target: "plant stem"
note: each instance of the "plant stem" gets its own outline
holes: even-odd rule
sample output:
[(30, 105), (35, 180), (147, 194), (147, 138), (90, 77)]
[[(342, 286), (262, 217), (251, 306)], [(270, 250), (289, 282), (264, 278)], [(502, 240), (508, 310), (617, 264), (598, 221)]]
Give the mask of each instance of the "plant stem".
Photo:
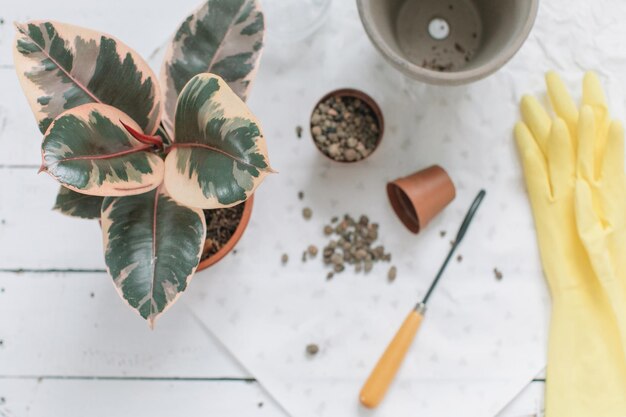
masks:
[(160, 136), (164, 139), (164, 144), (166, 147), (171, 145), (173, 142), (162, 122), (161, 122), (158, 129), (157, 130), (156, 134)]

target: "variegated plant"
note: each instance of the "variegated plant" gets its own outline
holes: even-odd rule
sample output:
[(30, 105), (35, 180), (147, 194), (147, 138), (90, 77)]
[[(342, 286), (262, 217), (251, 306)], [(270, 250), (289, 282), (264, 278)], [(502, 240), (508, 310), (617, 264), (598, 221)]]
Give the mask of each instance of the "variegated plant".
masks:
[(208, 0), (182, 23), (170, 42), (159, 80), (138, 54), (110, 35), (54, 21), (34, 21), (17, 25), (14, 58), (17, 75), (43, 135), (41, 169), (62, 184), (54, 208), (65, 214), (82, 218), (97, 218), (101, 221), (107, 268), (120, 295), (151, 325), (185, 290), (198, 265), (206, 235), (205, 219), (202, 210), (234, 206), (249, 198), (270, 170), (266, 144), (259, 124), (244, 102), (260, 58), (264, 29), (263, 16), (256, 0)]

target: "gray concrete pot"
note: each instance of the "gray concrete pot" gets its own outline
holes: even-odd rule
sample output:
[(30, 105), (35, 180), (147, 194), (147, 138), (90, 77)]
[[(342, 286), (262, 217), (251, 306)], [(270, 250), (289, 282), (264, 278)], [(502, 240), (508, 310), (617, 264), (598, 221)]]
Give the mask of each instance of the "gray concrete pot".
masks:
[(469, 83), (485, 77), (502, 67), (520, 48), (529, 34), (537, 14), (538, 0), (357, 0), (361, 20), (368, 35), (375, 46), (394, 67), (413, 79), (431, 84), (454, 85)]

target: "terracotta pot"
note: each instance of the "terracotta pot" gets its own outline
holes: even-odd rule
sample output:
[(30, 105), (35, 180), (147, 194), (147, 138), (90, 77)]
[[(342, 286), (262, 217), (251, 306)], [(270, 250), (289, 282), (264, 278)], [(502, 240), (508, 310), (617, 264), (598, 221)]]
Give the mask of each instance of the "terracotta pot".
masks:
[(422, 229), (456, 197), (455, 187), (447, 173), (442, 167), (435, 165), (387, 184), (387, 193), (392, 207), (405, 226), (413, 233), (417, 233)]
[[(311, 138), (315, 146), (323, 156), (332, 161), (342, 164), (350, 164), (363, 161), (371, 156), (379, 146), (383, 136), (384, 130), (384, 120), (382, 112), (380, 108), (373, 98), (367, 94), (359, 90), (348, 88), (344, 88), (340, 89), (334, 90), (325, 95), (316, 103), (311, 112), (311, 116), (320, 103), (321, 103), (332, 97), (347, 97), (358, 98), (371, 108), (378, 124), (379, 132), (377, 140), (374, 148), (369, 155), (359, 160), (353, 161), (339, 161), (334, 159), (327, 155), (320, 149), (311, 132)], [(309, 125), (310, 131), (313, 126), (311, 122)]]
[(214, 254), (208, 258), (203, 260), (200, 262), (196, 271), (201, 271), (213, 265), (219, 261), (232, 251), (242, 236), (249, 222), (253, 205), (254, 195), (249, 198), (243, 203), (244, 207), (241, 219), (234, 233), (226, 244)]

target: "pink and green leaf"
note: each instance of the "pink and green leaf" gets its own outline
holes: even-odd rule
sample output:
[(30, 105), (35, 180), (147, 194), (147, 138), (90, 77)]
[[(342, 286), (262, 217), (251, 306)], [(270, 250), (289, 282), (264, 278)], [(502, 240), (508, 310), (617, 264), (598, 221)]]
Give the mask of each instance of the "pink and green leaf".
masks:
[(124, 113), (113, 107), (101, 104), (85, 104), (60, 114), (50, 126), (44, 137), (42, 145), (42, 170), (47, 172), (64, 186), (76, 192), (96, 196), (120, 196), (144, 193), (153, 189), (160, 185), (163, 179), (164, 165), (163, 160), (152, 152), (153, 146), (139, 142), (124, 127), (123, 123), (138, 131), (140, 127)]
[(106, 264), (119, 295), (153, 327), (155, 319), (174, 303), (186, 288), (198, 265), (206, 236), (205, 218), (202, 210), (189, 208), (176, 202), (161, 187), (146, 193), (134, 196), (105, 198), (102, 208), (102, 227)]
[(191, 79), (180, 94), (176, 111), (175, 128), (175, 140), (165, 161), (164, 184), (172, 197), (181, 203), (193, 207), (210, 209), (233, 206), (244, 201), (252, 194), (268, 173), (273, 172), (269, 164), (266, 143), (259, 124), (246, 105), (229, 87), (220, 77), (212, 74), (200, 74)]
[(173, 120), (178, 96), (190, 79), (199, 74), (209, 72), (221, 76), (241, 99), (245, 100), (251, 83), (255, 76), (262, 50), (264, 34), (264, 17), (257, 0), (208, 0), (182, 23), (176, 32), (168, 48), (161, 71), (160, 80), (164, 96), (164, 123), (170, 132), (173, 131)]
[(86, 219), (99, 219), (100, 217), (103, 197), (93, 196), (79, 193), (62, 186), (61, 186), (54, 205), (53, 209), (58, 211), (63, 214), (74, 217)]
[(16, 25), (16, 35), (14, 51), (15, 68), (19, 79), (42, 133), (46, 131), (51, 122), (63, 112), (86, 103), (99, 103), (111, 105), (127, 114), (148, 134), (154, 134), (160, 122), (161, 96), (157, 78), (144, 60), (135, 52), (112, 36), (92, 30), (53, 21), (33, 21)]

